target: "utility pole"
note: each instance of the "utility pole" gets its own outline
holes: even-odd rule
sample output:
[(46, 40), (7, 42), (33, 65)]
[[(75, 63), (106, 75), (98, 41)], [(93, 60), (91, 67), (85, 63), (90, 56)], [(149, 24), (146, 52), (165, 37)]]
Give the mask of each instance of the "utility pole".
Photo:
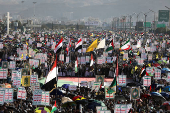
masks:
[(10, 14), (11, 13), (7, 12), (7, 17), (6, 15), (7, 19), (7, 36), (9, 33), (9, 21), (10, 23), (9, 19), (11, 18), (10, 15)]
[[(34, 6), (34, 22), (33, 22), (35, 26), (35, 5), (37, 2), (33, 2)], [(34, 26), (34, 31), (35, 29), (35, 28)]]
[(149, 10), (154, 13), (154, 37), (155, 35), (155, 24), (156, 26), (155, 21), (155, 13), (157, 13), (152, 10), (150, 8)]

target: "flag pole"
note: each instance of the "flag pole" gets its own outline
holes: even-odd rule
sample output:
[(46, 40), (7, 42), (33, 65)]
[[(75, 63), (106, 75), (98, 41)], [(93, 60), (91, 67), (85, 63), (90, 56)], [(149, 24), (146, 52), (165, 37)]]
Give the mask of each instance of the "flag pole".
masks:
[(56, 101), (58, 105), (57, 96), (57, 86), (58, 78), (57, 65), (57, 52), (56, 55)]

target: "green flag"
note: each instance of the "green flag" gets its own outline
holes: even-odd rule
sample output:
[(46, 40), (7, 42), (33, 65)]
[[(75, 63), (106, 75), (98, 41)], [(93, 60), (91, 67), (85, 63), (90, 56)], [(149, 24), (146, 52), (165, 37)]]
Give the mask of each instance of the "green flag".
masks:
[(109, 87), (111, 88), (116, 87), (116, 77), (114, 77), (114, 79)]

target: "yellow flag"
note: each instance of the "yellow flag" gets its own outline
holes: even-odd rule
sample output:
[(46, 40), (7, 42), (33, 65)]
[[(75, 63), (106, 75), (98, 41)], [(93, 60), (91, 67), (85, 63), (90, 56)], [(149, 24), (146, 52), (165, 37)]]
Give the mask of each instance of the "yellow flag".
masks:
[(132, 68), (131, 73), (132, 75), (134, 72)]
[(136, 67), (135, 65), (135, 72), (138, 68), (137, 65)]
[(23, 55), (22, 53), (21, 59), (23, 59)]
[(161, 87), (159, 90), (159, 93), (161, 93)]
[(148, 66), (151, 67), (151, 63), (149, 63)]
[(156, 54), (156, 59), (158, 59), (158, 54)]
[(97, 39), (87, 48), (86, 52), (94, 51), (92, 50), (97, 47), (97, 40), (99, 39)]
[(30, 85), (30, 76), (26, 76), (28, 75), (24, 76), (23, 74), (22, 79), (22, 83), (21, 83), (23, 87), (29, 87)]
[(137, 55), (139, 55), (140, 54), (138, 50)]
[(27, 41), (26, 44), (28, 45)]
[(35, 113), (41, 113), (42, 110), (36, 110)]
[(122, 52), (121, 50), (120, 54), (124, 54), (123, 50)]

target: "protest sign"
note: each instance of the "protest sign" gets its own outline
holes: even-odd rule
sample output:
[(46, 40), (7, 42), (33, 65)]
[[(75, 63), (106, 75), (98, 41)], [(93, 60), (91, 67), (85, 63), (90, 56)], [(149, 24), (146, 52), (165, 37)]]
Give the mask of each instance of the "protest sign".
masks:
[(60, 54), (59, 59), (60, 61), (64, 61), (64, 54)]
[(14, 61), (10, 61), (9, 69), (15, 69), (16, 62)]
[(103, 64), (103, 57), (98, 57), (97, 60), (97, 64)]
[(85, 57), (82, 56), (81, 59), (81, 64), (86, 64), (86, 60)]
[(140, 87), (132, 87), (131, 90), (130, 98), (131, 100), (135, 100), (140, 98)]
[(1, 42), (0, 47), (0, 49), (3, 49), (3, 44)]
[(66, 57), (66, 63), (69, 63), (69, 57)]
[(77, 86), (75, 85), (69, 85), (69, 90), (72, 91), (76, 91), (77, 90)]
[(149, 76), (144, 76), (143, 79), (143, 86), (150, 86), (151, 84), (151, 77)]
[(92, 87), (92, 92), (94, 89), (95, 93), (96, 91), (97, 93), (100, 88), (101, 82), (94, 82), (93, 86)]
[(41, 105), (43, 105), (48, 106), (50, 101), (48, 100), (50, 99), (49, 96), (50, 96), (49, 91), (42, 91), (41, 98)]
[(161, 70), (157, 68), (155, 68), (155, 78), (153, 79), (161, 79)]
[(36, 90), (34, 91), (33, 92), (33, 105), (41, 105), (41, 100), (42, 94), (42, 90)]
[(7, 79), (7, 69), (0, 69), (0, 79)]
[(30, 86), (32, 83), (36, 83), (38, 80), (38, 75), (31, 75), (31, 79), (30, 77), (31, 81), (30, 79)]
[(34, 92), (34, 90), (39, 90), (40, 88), (40, 83), (36, 82), (38, 83), (33, 83), (31, 84), (31, 88)]
[(126, 86), (126, 79), (127, 79), (126, 75), (118, 75), (117, 80), (117, 85), (120, 86)]
[(13, 102), (13, 88), (5, 88), (5, 97), (4, 102)]
[(4, 99), (5, 91), (4, 90), (0, 90), (0, 105), (3, 105), (4, 103)]
[(17, 95), (17, 99), (21, 99), (26, 100), (26, 91), (24, 87), (19, 87), (18, 90)]
[(23, 75), (22, 78), (22, 86), (27, 87), (31, 86), (30, 85), (30, 76), (26, 75)]
[(103, 87), (104, 84), (104, 81), (105, 75), (96, 75), (96, 82), (101, 82)]
[(87, 86), (87, 84), (88, 86), (87, 81), (81, 81), (80, 85), (83, 86)]
[(170, 71), (167, 76), (167, 82), (170, 82)]
[(86, 56), (86, 62), (89, 63), (89, 60), (90, 56)]
[(114, 91), (108, 86), (104, 86), (105, 90), (105, 99), (114, 99), (115, 95)]
[(3, 69), (7, 69), (8, 67), (8, 61), (2, 61), (2, 67)]
[(28, 69), (26, 68), (22, 68), (21, 75), (28, 75)]

